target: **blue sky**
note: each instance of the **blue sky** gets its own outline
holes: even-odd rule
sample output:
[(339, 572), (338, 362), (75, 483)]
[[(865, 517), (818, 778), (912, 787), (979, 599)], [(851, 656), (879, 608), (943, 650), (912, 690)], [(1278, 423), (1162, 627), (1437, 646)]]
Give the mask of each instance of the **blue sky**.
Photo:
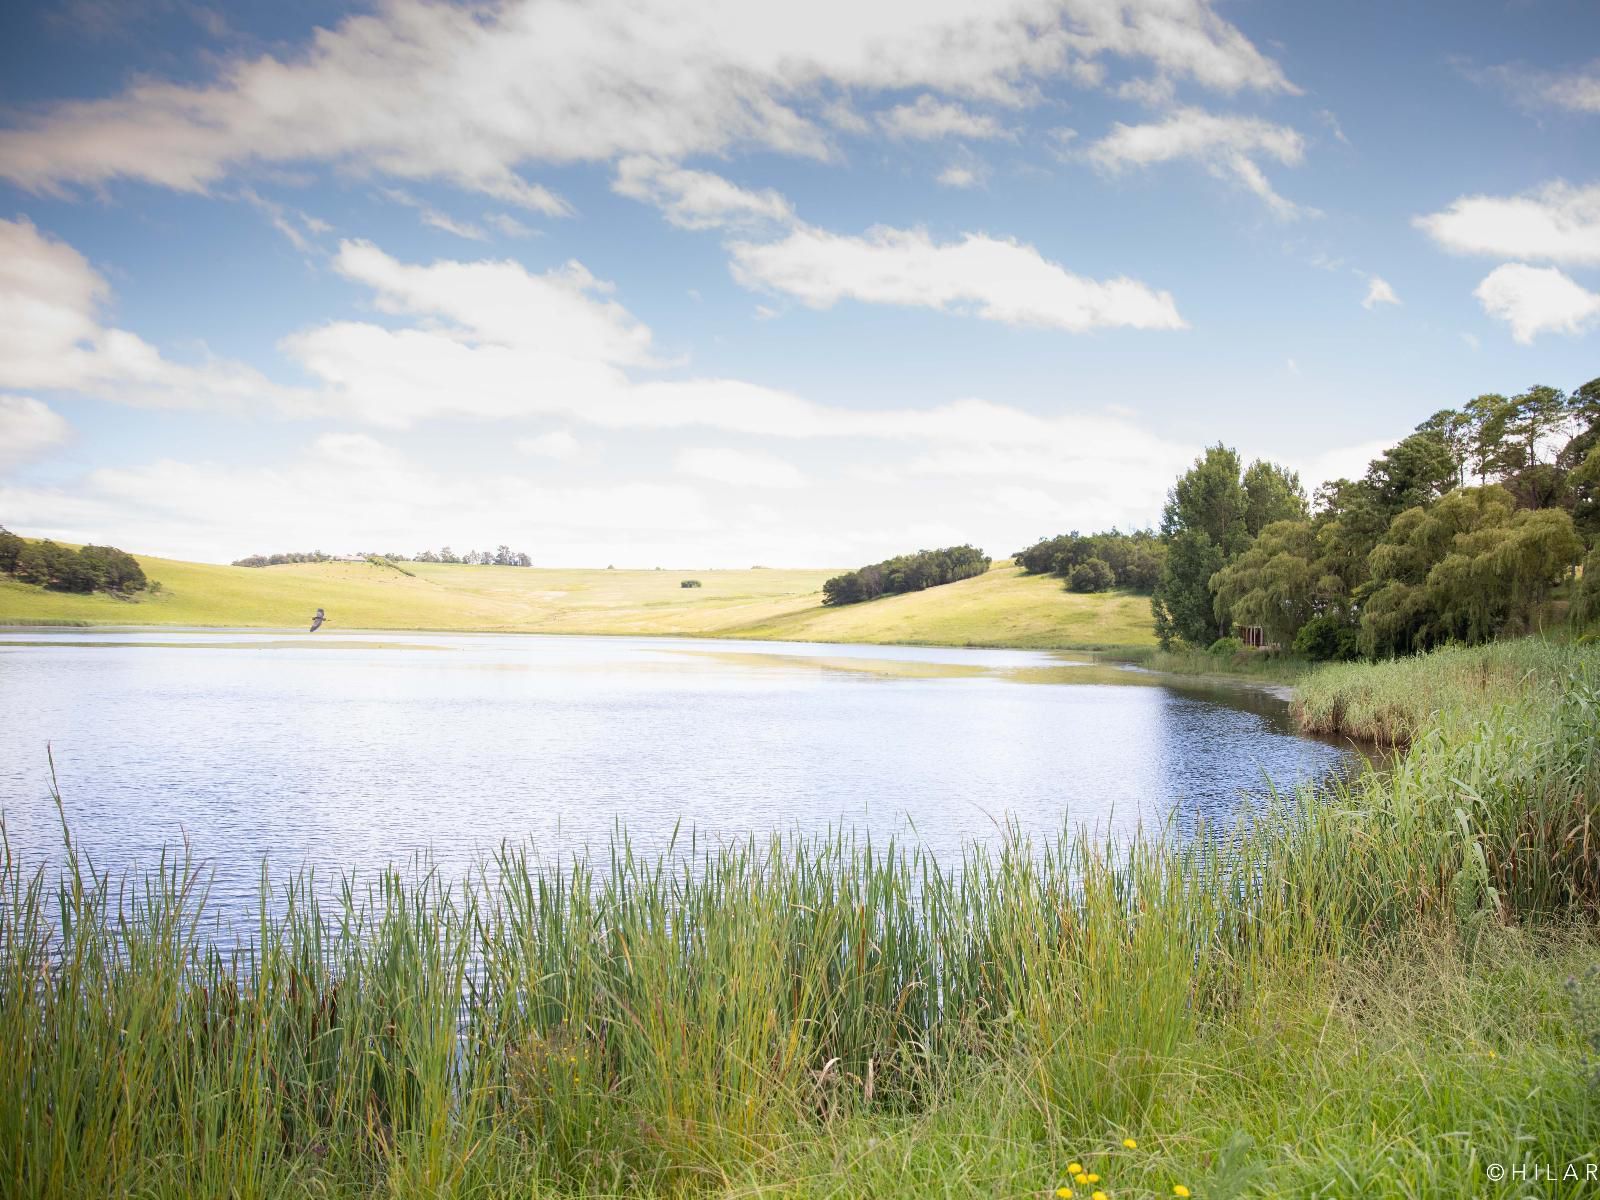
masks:
[(909, 548), (971, 540), (999, 556), (1048, 533), (1154, 522), (1170, 478), (1212, 440), (1298, 467), (1308, 484), (1350, 473), (1437, 408), (1541, 382), (1570, 389), (1600, 372), (1600, 8), (1581, 1), (1316, 5), (1186, 0), (761, 4), (559, 3), (216, 6), (174, 0), (80, 1), (0, 13), (0, 523), (24, 532), (216, 561), (269, 550), (517, 546), (545, 565), (850, 565)]

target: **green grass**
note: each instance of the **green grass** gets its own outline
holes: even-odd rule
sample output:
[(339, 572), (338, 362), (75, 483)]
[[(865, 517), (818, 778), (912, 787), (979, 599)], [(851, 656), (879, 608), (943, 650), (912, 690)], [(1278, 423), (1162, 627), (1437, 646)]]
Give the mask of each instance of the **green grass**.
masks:
[(821, 606), (821, 584), (837, 570), (758, 569), (692, 572), (702, 587), (681, 588), (682, 571), (563, 570), (406, 563), (404, 572), (369, 562), (291, 564), (266, 568), (243, 568), (140, 557), (147, 574), (163, 584), (160, 593), (128, 601), (104, 594), (74, 596), (0, 579), (0, 624), (108, 624), (291, 628), (305, 624), (318, 606), (328, 611), (329, 629), (415, 630), (707, 636), (791, 640), (1058, 648), (1153, 643), (1147, 598), (1123, 594), (1075, 596), (1053, 578), (1024, 576), (1007, 562), (974, 579), (836, 610)]
[(1526, 638), (1468, 648), (1452, 647), (1417, 656), (1380, 662), (1326, 665), (1304, 680), (1298, 689), (1295, 707), (1300, 723), (1310, 731), (1395, 744), (1407, 744), (1424, 729), (1442, 719), (1473, 715), (1498, 703), (1540, 696), (1553, 700), (1568, 663), (1594, 651), (1578, 651), (1544, 638)]
[[(1148, 839), (1117, 850), (1078, 833), (969, 854), (959, 870), (944, 870), (907, 847), (865, 845), (845, 834), (635, 853), (620, 833), (606, 858), (543, 866), (508, 847), (469, 881), (404, 869), (318, 902), (305, 878), (271, 881), (262, 915), (236, 953), (216, 947), (199, 874), (181, 857), (128, 885), (77, 868), (60, 884), (4, 853), (0, 886), (0, 1191), (13, 1196), (545, 1195), (1047, 1196), (1079, 1160), (1114, 1200), (1190, 1187), (1196, 1196), (1521, 1196), (1528, 1185), (1487, 1176), (1488, 1164), (1592, 1162), (1600, 1132), (1594, 1065), (1600, 840), (1588, 836), (1600, 797), (1600, 648), (1521, 649), (1539, 676), (1508, 696), (1481, 688), (1418, 728), (1403, 759), (1317, 795), (1287, 796), (1249, 825), (1181, 845)], [(1448, 677), (1448, 657), (1418, 666)]]

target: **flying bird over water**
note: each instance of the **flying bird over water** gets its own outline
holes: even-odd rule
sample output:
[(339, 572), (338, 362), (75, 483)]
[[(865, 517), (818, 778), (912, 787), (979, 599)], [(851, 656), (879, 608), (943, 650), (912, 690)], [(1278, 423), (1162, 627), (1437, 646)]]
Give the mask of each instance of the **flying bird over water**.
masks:
[(310, 626), (310, 632), (316, 632), (326, 620), (323, 608), (318, 608)]

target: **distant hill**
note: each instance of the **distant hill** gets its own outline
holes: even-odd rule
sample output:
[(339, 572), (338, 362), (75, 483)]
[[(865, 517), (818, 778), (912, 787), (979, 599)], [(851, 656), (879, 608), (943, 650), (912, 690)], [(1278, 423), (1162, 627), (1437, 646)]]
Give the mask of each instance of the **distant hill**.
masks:
[(294, 628), (307, 624), (318, 606), (327, 611), (330, 630), (374, 629), (709, 636), (874, 643), (968, 644), (1043, 648), (1153, 644), (1148, 598), (1125, 594), (1078, 595), (1066, 592), (1057, 578), (1024, 575), (1006, 559), (985, 574), (940, 587), (840, 608), (823, 608), (821, 587), (838, 569), (693, 570), (700, 588), (682, 588), (683, 571), (525, 568), (406, 563), (404, 572), (366, 561), (307, 563), (255, 568), (201, 564), (137, 555), (148, 576), (162, 584), (160, 593), (130, 601), (107, 595), (74, 595), (0, 580), (0, 625), (66, 621), (105, 624)]

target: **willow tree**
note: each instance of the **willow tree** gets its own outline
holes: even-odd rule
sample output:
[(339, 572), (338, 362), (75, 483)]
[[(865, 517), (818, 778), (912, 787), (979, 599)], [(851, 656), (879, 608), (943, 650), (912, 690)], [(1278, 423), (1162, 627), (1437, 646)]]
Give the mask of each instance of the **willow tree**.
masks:
[(1580, 558), (1584, 549), (1565, 510), (1518, 510), (1513, 495), (1501, 486), (1455, 489), (1428, 508), (1414, 508), (1399, 515), (1369, 557), (1371, 577), (1361, 619), (1360, 645), (1366, 655), (1381, 656), (1418, 651), (1445, 642), (1477, 643), (1532, 625), (1554, 588)]

